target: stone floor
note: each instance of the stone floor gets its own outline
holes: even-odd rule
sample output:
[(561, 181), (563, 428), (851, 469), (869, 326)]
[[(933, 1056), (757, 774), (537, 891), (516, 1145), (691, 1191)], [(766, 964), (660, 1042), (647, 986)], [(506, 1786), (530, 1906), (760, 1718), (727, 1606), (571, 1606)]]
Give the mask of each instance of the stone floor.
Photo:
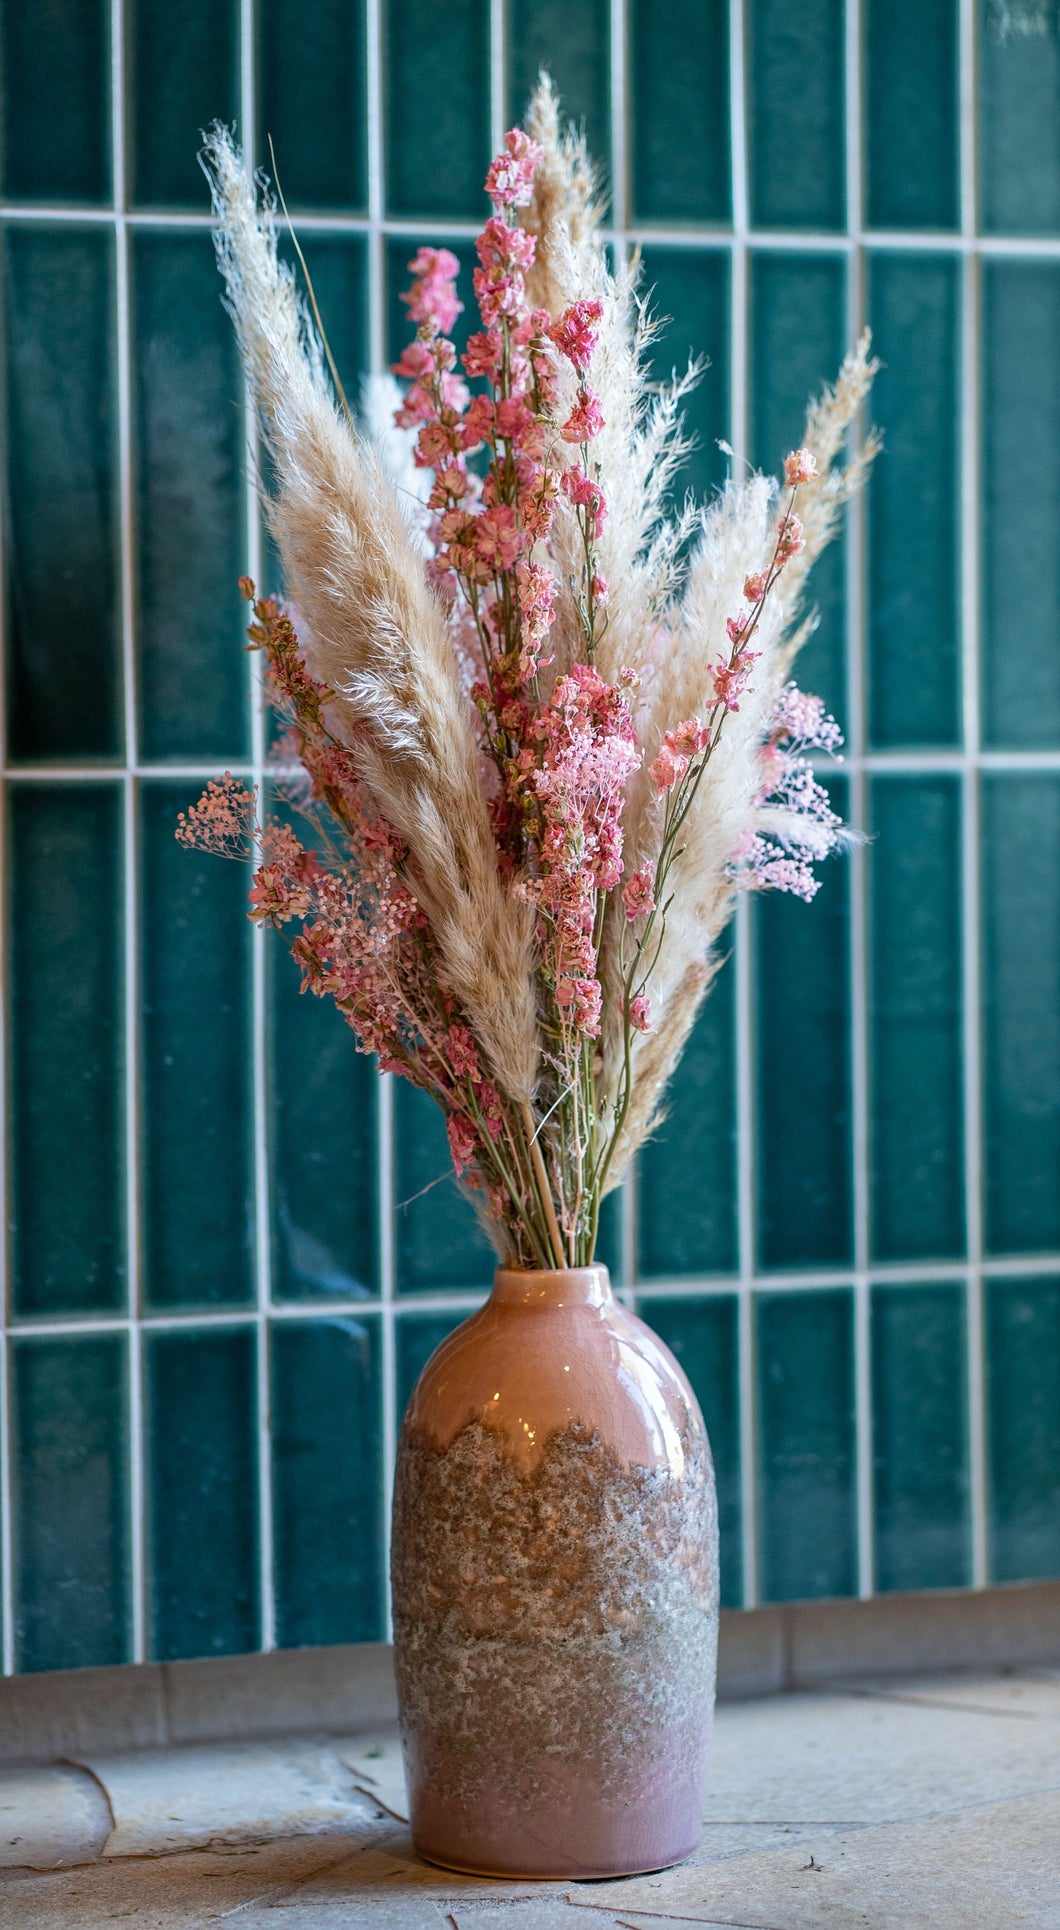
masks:
[(1060, 1671), (1041, 1668), (985, 1675), (959, 1674), (829, 1684), (828, 1689), (721, 1705), (702, 1847), (693, 1860), (667, 1873), (612, 1882), (496, 1883), (448, 1875), (417, 1860), (406, 1828), (400, 1758), (392, 1729), (353, 1737), (167, 1749), (0, 1775), (0, 1930), (193, 1930), (220, 1923), (247, 1930), (649, 1930), (693, 1924), (772, 1930), (1060, 1930)]

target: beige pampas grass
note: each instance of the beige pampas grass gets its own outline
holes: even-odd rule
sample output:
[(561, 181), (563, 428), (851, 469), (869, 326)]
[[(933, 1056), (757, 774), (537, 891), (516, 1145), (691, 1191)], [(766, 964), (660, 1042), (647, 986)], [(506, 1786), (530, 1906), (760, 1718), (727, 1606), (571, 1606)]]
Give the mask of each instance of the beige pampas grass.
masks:
[(291, 275), (277, 257), (272, 210), (259, 211), (253, 183), (227, 130), (218, 128), (207, 139), (205, 155), (218, 222), (217, 251), (245, 366), (275, 468), (275, 492), (266, 501), (311, 671), (335, 692), (340, 731), (380, 809), (408, 844), (410, 881), (432, 924), (447, 982), (467, 1012), (501, 1089), (523, 1104), (534, 1094), (538, 1051), (530, 914), (501, 882), (470, 717), (461, 696), (446, 616), (427, 586), (414, 536), (377, 452), (357, 438), (328, 391), (320, 344), (298, 299)]

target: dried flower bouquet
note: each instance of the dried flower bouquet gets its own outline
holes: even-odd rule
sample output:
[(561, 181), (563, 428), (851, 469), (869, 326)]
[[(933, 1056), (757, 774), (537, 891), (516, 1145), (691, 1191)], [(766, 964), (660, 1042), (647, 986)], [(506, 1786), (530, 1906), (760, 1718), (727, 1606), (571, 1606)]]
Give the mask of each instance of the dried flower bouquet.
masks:
[(260, 597), (244, 579), (268, 697), (285, 724), (276, 780), (313, 829), (307, 843), (231, 775), (214, 782), (177, 829), (183, 842), (256, 859), (250, 917), (285, 928), (307, 992), (332, 998), (364, 1050), (433, 1096), (445, 1113), (454, 1166), (508, 1263), (558, 1269), (592, 1260), (601, 1203), (659, 1117), (665, 1088), (718, 963), (718, 942), (743, 887), (815, 894), (814, 866), (844, 835), (808, 757), (841, 742), (820, 701), (789, 682), (790, 665), (813, 620), (802, 615), (806, 577), (876, 452), (872, 437), (845, 463), (840, 452), (875, 372), (864, 338), (807, 417), (803, 446), (786, 459), (782, 485), (757, 473), (731, 482), (705, 507), (667, 508), (686, 444), (680, 406), (697, 370), (662, 385), (648, 381), (645, 356), (654, 331), (633, 270), (610, 270), (584, 146), (559, 128), (555, 98), (544, 82), (485, 180), (492, 211), (478, 240), (474, 287), (482, 326), (456, 354), (457, 260), (446, 248), (420, 248), (405, 301), (417, 332), (395, 367), (393, 424), (376, 434), (353, 420), (324, 342), (276, 251), (273, 203), (258, 196), (229, 134), (216, 129), (205, 150), (218, 220), (218, 258), (274, 472), (267, 510), (284, 565), (289, 602)]

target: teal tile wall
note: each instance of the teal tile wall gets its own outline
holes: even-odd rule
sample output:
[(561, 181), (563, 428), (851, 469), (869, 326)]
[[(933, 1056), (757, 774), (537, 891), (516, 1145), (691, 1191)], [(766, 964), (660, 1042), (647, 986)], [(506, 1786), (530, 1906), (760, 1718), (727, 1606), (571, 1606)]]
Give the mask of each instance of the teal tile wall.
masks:
[(284, 949), (247, 925), (240, 873), (177, 850), (173, 817), (219, 769), (260, 773), (265, 746), (235, 578), (276, 572), (252, 497), (240, 375), (213, 268), (197, 134), (216, 116), (252, 130), (259, 165), (270, 133), (345, 385), (392, 359), (404, 339), (407, 262), (422, 239), (456, 248), (469, 307), (472, 240), (490, 148), (546, 61), (603, 165), (617, 248), (640, 251), (656, 311), (673, 319), (653, 355), (660, 376), (695, 352), (710, 364), (688, 411), (695, 487), (713, 489), (736, 456), (774, 465), (864, 319), (884, 360), (875, 408), (887, 441), (873, 490), (816, 576), (818, 622), (802, 665), (848, 735), (836, 792), (868, 841), (830, 869), (817, 904), (743, 903), (660, 1131), (605, 1212), (601, 1248), (622, 1292), (682, 1360), (706, 1411), (717, 1464), (726, 1604), (1008, 1581), (1060, 1573), (1060, 992), (1060, 672), (1056, 338), (1060, 321), (1060, 29), (1047, 7), (807, 0), (796, 18), (776, 1), (474, 0), (446, 11), (417, 0), (194, 0), (170, 14), (139, 0), (8, 0), (0, 24), (0, 247), (3, 253), (3, 1113), (0, 1376), (0, 1657), (9, 1672), (385, 1636), (386, 1495), (396, 1422), (424, 1360), (486, 1290), (491, 1251), (451, 1178), (440, 1120), (415, 1093), (380, 1080), (333, 1014), (301, 996)]

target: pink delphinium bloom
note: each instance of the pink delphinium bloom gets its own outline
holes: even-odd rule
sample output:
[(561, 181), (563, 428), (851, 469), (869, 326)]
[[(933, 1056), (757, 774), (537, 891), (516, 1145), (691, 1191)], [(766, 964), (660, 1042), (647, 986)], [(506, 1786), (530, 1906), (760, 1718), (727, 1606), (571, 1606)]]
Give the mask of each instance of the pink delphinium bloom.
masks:
[(711, 672), (715, 701), (731, 712), (738, 712), (740, 696), (746, 691), (753, 664), (758, 660), (759, 653), (744, 650), (731, 660), (718, 659), (711, 667)]
[(649, 998), (642, 993), (633, 997), (629, 1004), (628, 1011), (629, 1022), (638, 1032), (645, 1033), (651, 1031), (651, 1004)]
[(623, 887), (623, 900), (627, 917), (631, 922), (655, 909), (654, 882), (651, 867), (645, 866), (631, 874)]
[(781, 518), (778, 527), (777, 554), (778, 562), (782, 564), (801, 551), (806, 546), (800, 519), (793, 514), (789, 513)]
[(548, 330), (551, 340), (563, 355), (580, 371), (587, 370), (597, 343), (599, 327), (603, 314), (603, 306), (599, 300), (582, 300), (570, 305)]
[(528, 205), (532, 197), (534, 171), (543, 157), (543, 149), (522, 130), (517, 128), (506, 133), (504, 151), (494, 159), (487, 174), (485, 186), (486, 192), (496, 207), (506, 206), (515, 207)]
[(601, 534), (606, 520), (607, 508), (600, 485), (578, 468), (564, 470), (561, 482), (562, 493), (577, 507), (584, 508), (590, 516), (592, 534), (597, 537)]
[(687, 771), (689, 761), (687, 757), (676, 752), (672, 744), (664, 740), (663, 746), (649, 767), (649, 773), (660, 795), (673, 789)]
[(593, 391), (587, 389), (582, 391), (567, 420), (562, 426), (561, 433), (564, 440), (576, 444), (585, 444), (597, 436), (605, 425), (599, 400)]
[(449, 249), (424, 246), (420, 248), (409, 266), (415, 278), (412, 289), (401, 296), (413, 320), (428, 327), (432, 333), (448, 334), (464, 307), (455, 293), (455, 282), (459, 272), (459, 260)]

